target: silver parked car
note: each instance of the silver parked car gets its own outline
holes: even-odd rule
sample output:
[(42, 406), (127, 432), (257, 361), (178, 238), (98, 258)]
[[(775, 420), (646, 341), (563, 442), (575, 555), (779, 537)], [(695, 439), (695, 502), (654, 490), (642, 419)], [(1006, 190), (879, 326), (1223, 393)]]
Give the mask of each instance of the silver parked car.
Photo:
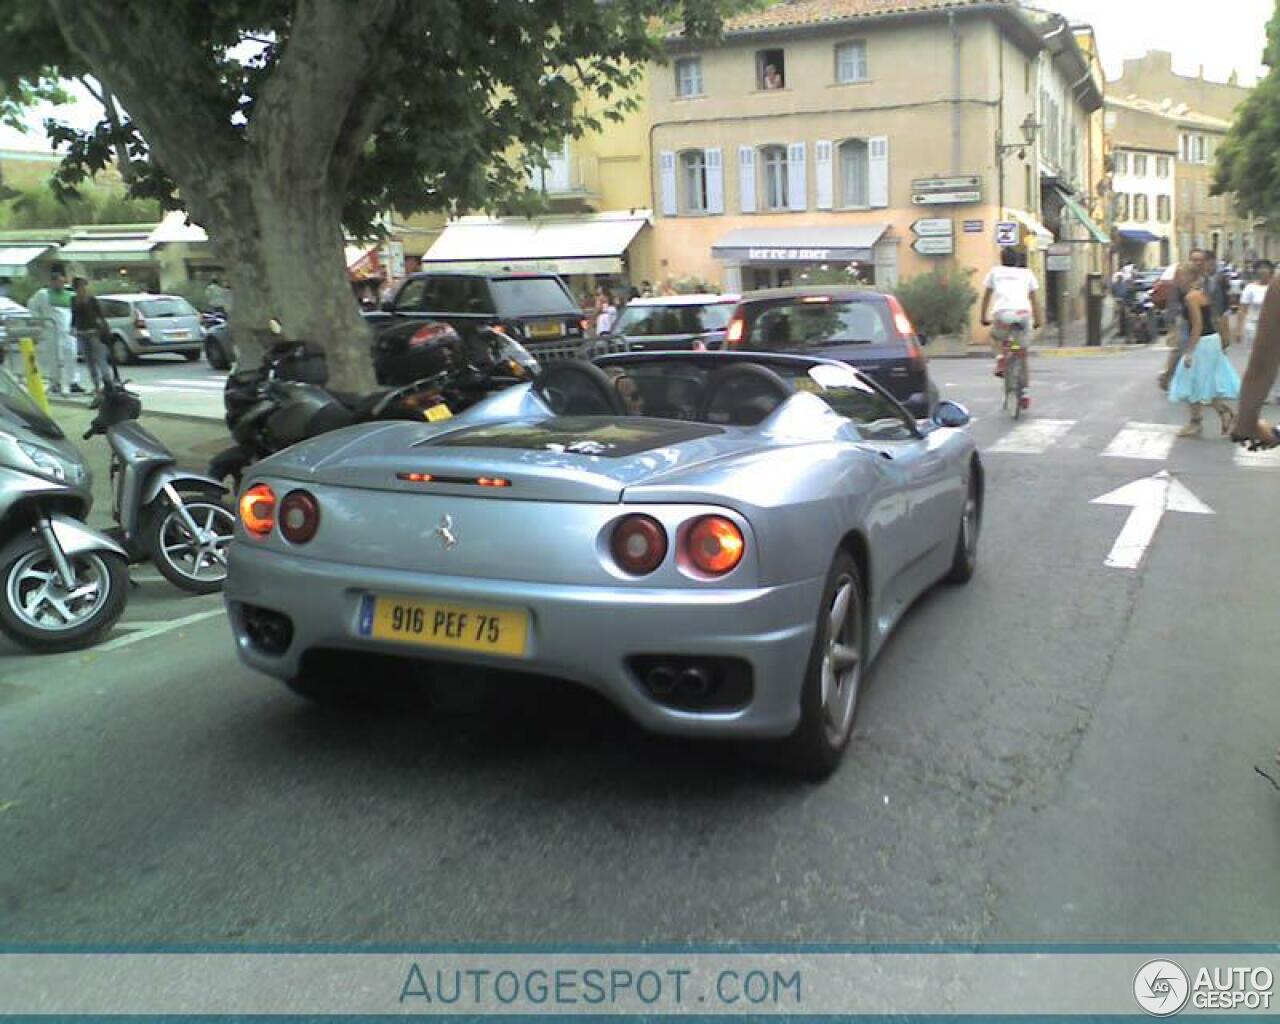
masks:
[(199, 312), (182, 296), (140, 293), (100, 295), (98, 301), (111, 332), (110, 343), (112, 359), (118, 366), (136, 362), (139, 356), (155, 353), (175, 352), (183, 354), (188, 361), (197, 361), (203, 351), (205, 333)]
[(941, 579), (966, 582), (974, 571), (983, 497), (983, 471), (961, 406), (941, 401), (930, 421), (917, 421), (880, 387), (846, 364), (821, 358), (763, 353), (626, 353), (549, 367), (535, 382), (508, 389), (451, 420), (353, 427), (303, 442), (253, 467), (242, 493), (225, 594), (240, 657), (312, 700), (349, 699), (379, 685), (376, 657), (511, 668), (565, 678), (597, 690), (648, 729), (673, 734), (778, 740), (793, 769), (816, 778), (834, 770), (851, 735), (860, 684), (893, 626), (915, 599)]

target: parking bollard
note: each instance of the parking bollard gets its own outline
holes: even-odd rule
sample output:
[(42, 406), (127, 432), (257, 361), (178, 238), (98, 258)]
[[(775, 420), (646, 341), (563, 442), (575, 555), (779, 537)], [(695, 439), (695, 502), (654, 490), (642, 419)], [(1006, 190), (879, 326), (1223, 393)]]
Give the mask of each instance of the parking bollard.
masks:
[(35, 342), (29, 337), (20, 338), (19, 344), (24, 370), (26, 388), (36, 403), (46, 415), (50, 415), (51, 411), (45, 391), (43, 379), (38, 367)]

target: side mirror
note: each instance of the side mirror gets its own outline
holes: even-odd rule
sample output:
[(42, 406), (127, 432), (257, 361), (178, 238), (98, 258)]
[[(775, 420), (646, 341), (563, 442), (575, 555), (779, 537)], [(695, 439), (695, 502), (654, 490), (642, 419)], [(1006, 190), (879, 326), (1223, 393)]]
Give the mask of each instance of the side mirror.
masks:
[(942, 428), (962, 428), (968, 425), (971, 420), (968, 410), (962, 405), (956, 402), (944, 399), (938, 402), (934, 409), (932, 416), (932, 421)]

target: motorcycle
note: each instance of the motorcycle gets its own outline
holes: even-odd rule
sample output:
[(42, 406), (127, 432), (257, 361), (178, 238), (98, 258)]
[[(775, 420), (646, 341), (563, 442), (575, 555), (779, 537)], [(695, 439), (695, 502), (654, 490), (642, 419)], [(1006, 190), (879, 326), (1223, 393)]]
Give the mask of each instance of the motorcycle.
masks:
[(84, 523), (92, 504), (92, 478), (82, 455), (69, 443), (60, 427), (40, 410), (11, 374), (0, 368), (0, 629), (10, 640), (36, 653), (57, 653), (90, 647), (111, 629), (124, 610), (128, 594), (128, 554), (119, 543)]
[(322, 353), (303, 342), (277, 344), (259, 369), (233, 372), (223, 390), (226, 421), (236, 444), (213, 456), (208, 473), (220, 481), (231, 477), (237, 489), (241, 475), (250, 464), (310, 437), (355, 424), (388, 420), (439, 421), (465, 410), (496, 391), (533, 378), (539, 371), (538, 363), (518, 341), (498, 329), (484, 328), (466, 342), (447, 325), (441, 325), (432, 340), (441, 370), (401, 387), (381, 388), (365, 395), (350, 395), (327, 389)]
[(227, 549), (234, 533), (235, 517), (221, 500), (226, 488), (217, 480), (180, 470), (170, 449), (136, 421), (142, 410), (140, 399), (120, 381), (104, 381), (99, 410), (83, 439), (104, 435), (112, 451), (110, 463), (113, 516), (117, 524), (118, 539), (132, 562), (149, 559), (166, 580), (191, 593), (206, 594), (220, 590), (227, 574)]

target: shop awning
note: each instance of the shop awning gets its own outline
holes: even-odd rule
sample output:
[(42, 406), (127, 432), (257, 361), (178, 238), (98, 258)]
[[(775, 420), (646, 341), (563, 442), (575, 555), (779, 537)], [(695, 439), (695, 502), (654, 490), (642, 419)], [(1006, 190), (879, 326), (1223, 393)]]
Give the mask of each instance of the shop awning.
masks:
[(531, 219), (509, 218), (464, 217), (449, 223), (422, 259), (422, 263), (435, 268), (478, 269), (541, 270), (564, 274), (617, 274), (623, 270), (622, 258), (640, 230), (649, 224), (648, 211), (636, 211), (635, 215), (609, 214)]
[(1160, 237), (1147, 230), (1141, 229), (1119, 229), (1118, 233), (1124, 241), (1145, 244), (1163, 241)]
[(1057, 239), (1035, 216), (1028, 212), (1018, 209), (1010, 209), (1009, 214), (1012, 219), (1022, 226), (1025, 231), (1033, 235), (1040, 244), (1047, 245), (1053, 244)]
[(82, 263), (144, 263), (150, 261), (150, 254), (157, 244), (148, 238), (130, 239), (85, 239), (74, 239), (60, 247), (59, 257), (65, 260)]
[(1103, 244), (1110, 244), (1110, 237), (1096, 225), (1082, 205), (1067, 192), (1059, 188), (1054, 188), (1064, 206), (1075, 219), (1086, 228), (1093, 241)]
[(0, 277), (19, 277), (28, 273), (30, 264), (54, 248), (51, 244), (33, 244), (31, 245), (15, 245), (0, 247)]
[(712, 256), (718, 260), (742, 264), (775, 263), (808, 263), (861, 261), (868, 262), (873, 259), (873, 247), (890, 227), (886, 223), (839, 226), (800, 226), (792, 228), (743, 228), (729, 232), (712, 245)]

